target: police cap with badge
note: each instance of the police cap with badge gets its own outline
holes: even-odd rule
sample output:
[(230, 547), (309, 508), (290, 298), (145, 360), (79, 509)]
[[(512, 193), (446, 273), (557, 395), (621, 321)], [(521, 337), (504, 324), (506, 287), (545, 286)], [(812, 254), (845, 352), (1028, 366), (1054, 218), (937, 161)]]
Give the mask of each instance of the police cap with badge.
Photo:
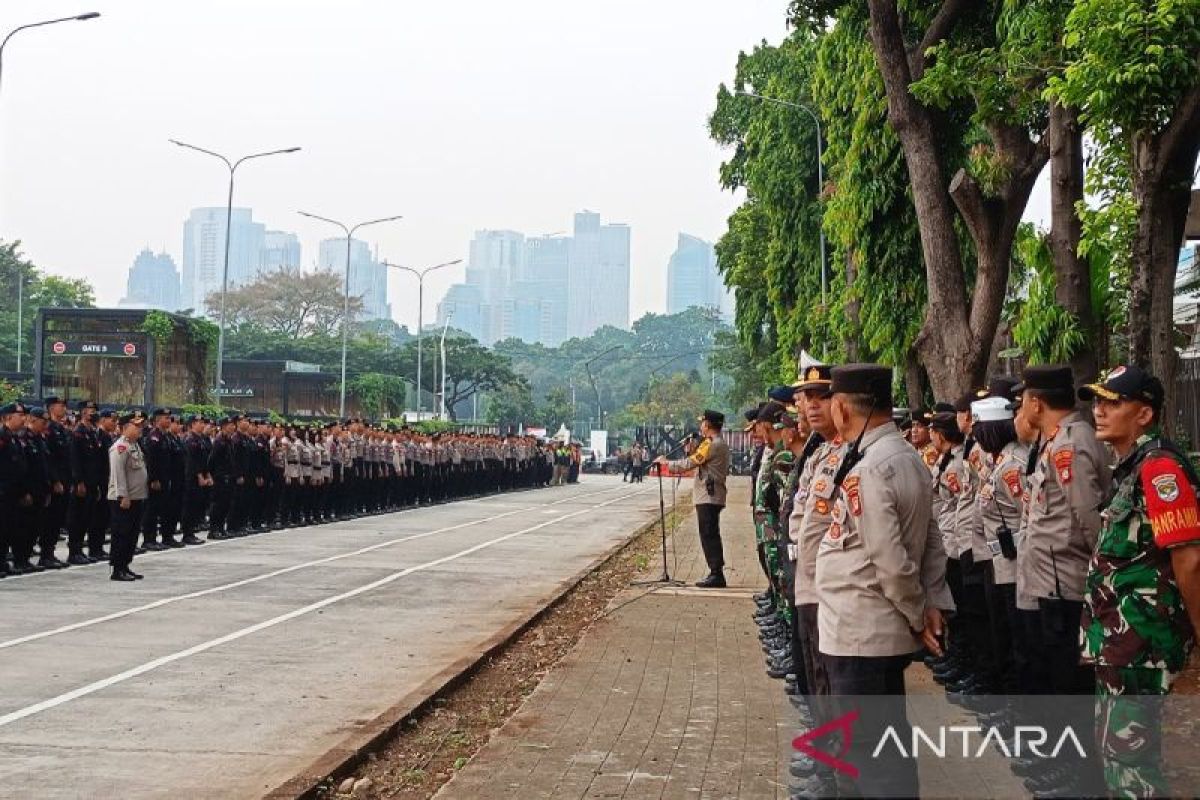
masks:
[(1087, 384), (1079, 388), (1077, 395), (1080, 400), (1091, 401), (1098, 399), (1111, 401), (1132, 400), (1142, 402), (1152, 407), (1156, 412), (1161, 409), (1165, 392), (1160, 380), (1139, 367), (1131, 365), (1122, 365), (1114, 368), (1106, 375), (1103, 382)]

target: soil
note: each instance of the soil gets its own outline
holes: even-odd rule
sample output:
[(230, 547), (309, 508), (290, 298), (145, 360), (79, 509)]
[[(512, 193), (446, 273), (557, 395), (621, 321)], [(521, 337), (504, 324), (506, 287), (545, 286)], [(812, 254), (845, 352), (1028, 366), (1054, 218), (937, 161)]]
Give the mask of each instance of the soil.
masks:
[[(640, 531), (630, 542), (585, 578), (527, 630), (481, 666), (466, 681), (434, 700), (429, 711), (405, 720), (402, 731), (351, 774), (330, 782), (318, 796), (322, 797), (387, 798), (391, 800), (423, 800), (431, 797), (466, 763), (517, 710), (559, 660), (573, 648), (594, 622), (603, 617), (612, 599), (655, 562), (661, 540), (657, 520)], [(691, 511), (690, 504), (667, 516), (668, 530), (676, 530), (680, 518)], [(358, 791), (339, 791), (352, 786), (358, 782)]]

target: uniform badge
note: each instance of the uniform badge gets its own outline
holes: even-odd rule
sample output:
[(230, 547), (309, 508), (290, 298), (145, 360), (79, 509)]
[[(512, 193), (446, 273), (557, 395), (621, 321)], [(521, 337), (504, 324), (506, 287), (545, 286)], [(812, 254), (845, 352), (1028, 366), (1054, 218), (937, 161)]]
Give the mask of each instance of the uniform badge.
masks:
[(819, 495), (823, 494), (825, 492), (827, 485), (825, 479), (821, 478), (816, 481), (812, 488), (813, 492)]
[(925, 450), (923, 455), (925, 464), (930, 467), (934, 465), (938, 459), (938, 455), (937, 451), (931, 448)]
[(837, 452), (832, 452), (825, 458), (825, 463), (832, 466), (837, 464), (839, 460), (839, 456)]
[(946, 475), (946, 482), (947, 486), (952, 493), (957, 494), (961, 491), (961, 485), (957, 474), (952, 472), (951, 472)]
[(1073, 476), (1072, 467), (1074, 451), (1072, 447), (1066, 447), (1054, 453), (1052, 458), (1054, 466), (1060, 481), (1064, 486), (1071, 483)]
[(842, 531), (842, 527), (840, 523), (835, 522), (831, 524), (828, 533), (828, 538), (835, 541), (841, 538)]
[(1175, 475), (1171, 474), (1165, 474), (1154, 477), (1151, 481), (1159, 498), (1165, 502), (1174, 502), (1180, 495), (1180, 489)]
[(859, 484), (860, 480), (858, 476), (850, 476), (844, 480), (842, 486), (846, 496), (850, 511), (855, 516), (861, 516), (862, 511)]
[(118, 445), (117, 448), (118, 453), (122, 453), (126, 452), (127, 448), (125, 445)]
[(1019, 467), (1012, 467), (1004, 472), (1001, 477), (1008, 488), (1011, 495), (1015, 498), (1020, 498), (1023, 493), (1023, 488), (1021, 482)]
[(829, 514), (830, 508), (828, 501), (824, 499), (818, 499), (814, 505), (814, 509), (818, 514), (825, 515)]

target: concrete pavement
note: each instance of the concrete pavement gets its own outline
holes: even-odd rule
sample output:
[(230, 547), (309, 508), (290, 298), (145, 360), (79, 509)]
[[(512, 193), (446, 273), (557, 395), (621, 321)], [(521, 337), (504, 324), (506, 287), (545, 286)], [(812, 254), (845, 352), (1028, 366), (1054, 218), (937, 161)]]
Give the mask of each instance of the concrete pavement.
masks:
[(139, 557), (134, 564), (147, 580), (128, 584), (110, 582), (103, 566), (26, 576), (0, 584), (0, 794), (23, 797), (250, 797), (269, 792), (344, 743), (399, 701), (487, 647), (500, 632), (530, 617), (572, 577), (625, 540), (659, 510), (651, 483), (635, 488), (610, 477), (586, 476), (579, 485), (497, 496), (311, 528), (290, 530)]

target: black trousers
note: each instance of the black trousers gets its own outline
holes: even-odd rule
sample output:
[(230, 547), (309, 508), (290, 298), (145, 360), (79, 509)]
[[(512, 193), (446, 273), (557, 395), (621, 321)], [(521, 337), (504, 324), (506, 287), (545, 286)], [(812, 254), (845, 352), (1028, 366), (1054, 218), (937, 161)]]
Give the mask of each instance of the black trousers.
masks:
[(722, 573), (724, 565), (723, 548), (720, 531), (719, 519), (723, 506), (715, 504), (696, 504), (695, 508), (701, 545), (710, 573), (717, 574)]
[(131, 500), (129, 509), (122, 509), (118, 500), (109, 501), (112, 524), (112, 541), (110, 549), (110, 564), (114, 570), (123, 570), (128, 568), (132, 562), (137, 541), (138, 529), (144, 513), (144, 500)]
[[(15, 524), (11, 536), (10, 545), (14, 564), (24, 564), (30, 560), (35, 542), (42, 538), (43, 532), (47, 529), (45, 524), (47, 512), (45, 496), (34, 495), (31, 503), (26, 506), (16, 505)], [(53, 548), (47, 552), (53, 555)]]
[(105, 538), (109, 531), (111, 513), (109, 504), (105, 496), (106, 488), (102, 487), (91, 517), (87, 537), (88, 555), (98, 558), (104, 553)]
[(984, 563), (984, 590), (991, 642), (992, 661), (989, 666), (988, 677), (991, 685), (997, 693), (1012, 694), (1016, 691), (1016, 682), (1010, 622), (1015, 604), (1015, 583), (996, 584), (993, 563), (989, 561)]
[(184, 496), (183, 479), (181, 478), (177, 481), (173, 480), (170, 485), (165, 491), (160, 519), (160, 532), (163, 543), (168, 543), (174, 539), (179, 527), (183, 509)]
[(143, 508), (141, 522), (141, 529), (144, 542), (152, 543), (157, 540), (160, 523), (164, 515), (167, 501), (168, 489), (168, 483), (165, 479), (159, 482), (161, 488), (157, 490), (150, 488), (148, 499), (138, 504)]
[(818, 603), (805, 603), (797, 606), (795, 616), (801, 659), (795, 663), (798, 677), (802, 669), (805, 677), (804, 683), (809, 701), (809, 708), (818, 726), (831, 720), (829, 698), (831, 692), (829, 679), (823, 658), (819, 651)]
[(1049, 693), (1091, 695), (1095, 690), (1095, 679), (1094, 668), (1080, 664), (1080, 652), (1079, 637), (1082, 602), (1038, 597), (1042, 657), (1046, 663)]
[(182, 528), (185, 535), (195, 533), (202, 525), (207, 502), (207, 488), (199, 486), (197, 477), (193, 477), (187, 484), (183, 495)]
[[(89, 485), (84, 496), (80, 497), (75, 494), (75, 486), (73, 483), (69, 489), (70, 493), (66, 519), (66, 525), (68, 533), (68, 550), (71, 555), (80, 554), (84, 551), (85, 538), (92, 525), (92, 518), (107, 501), (101, 499), (99, 486)], [(55, 536), (55, 541), (42, 555), (46, 557), (53, 555), (53, 544), (57, 542)], [(42, 542), (44, 548), (50, 535), (48, 531)]]
[[(825, 654), (823, 658), (830, 682), (832, 712), (834, 719), (858, 711), (859, 717), (853, 725), (848, 752), (844, 759), (859, 769), (859, 775), (853, 782), (860, 797), (899, 798), (919, 797), (919, 786), (916, 760), (906, 758), (893, 747), (884, 747), (877, 758), (871, 754), (889, 726), (894, 728), (901, 742), (911, 742), (912, 734), (905, 707), (904, 670), (910, 662), (910, 655), (876, 657), (834, 656)], [(838, 774), (839, 786), (845, 775)]]
[(229, 517), (235, 488), (233, 480), (228, 478), (217, 477), (213, 489), (213, 503), (209, 521), (209, 527), (210, 533), (224, 533)]

